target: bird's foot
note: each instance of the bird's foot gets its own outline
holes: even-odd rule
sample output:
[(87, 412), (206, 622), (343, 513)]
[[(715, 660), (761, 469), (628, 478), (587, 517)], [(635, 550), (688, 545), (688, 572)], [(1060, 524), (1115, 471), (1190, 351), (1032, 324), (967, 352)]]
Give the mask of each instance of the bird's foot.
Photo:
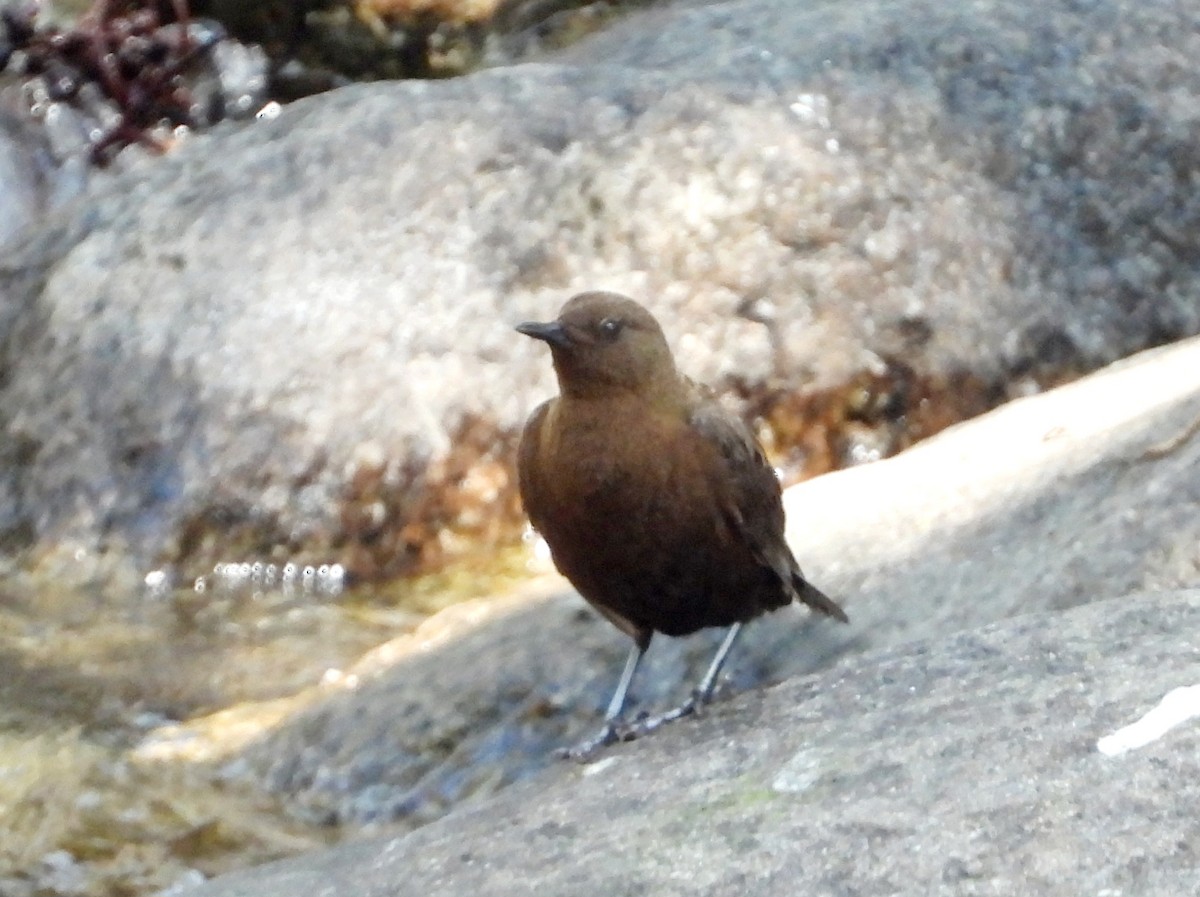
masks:
[(694, 691), (686, 701), (677, 707), (655, 716), (643, 714), (633, 721), (622, 725), (617, 731), (617, 738), (622, 741), (631, 741), (651, 733), (664, 725), (685, 717), (698, 714), (708, 700), (698, 691)]
[(562, 759), (568, 759), (583, 763), (591, 762), (601, 749), (618, 742), (630, 742), (649, 734), (667, 724), (688, 716), (698, 715), (711, 698), (697, 689), (680, 705), (659, 715), (651, 716), (644, 712), (631, 721), (609, 720), (598, 734), (573, 747), (560, 749), (556, 755)]
[(581, 763), (588, 763), (593, 760), (601, 749), (622, 740), (629, 740), (622, 737), (622, 729), (618, 728), (617, 722), (611, 720), (606, 722), (603, 728), (594, 736), (572, 747), (559, 749), (556, 754), (560, 759), (568, 759)]

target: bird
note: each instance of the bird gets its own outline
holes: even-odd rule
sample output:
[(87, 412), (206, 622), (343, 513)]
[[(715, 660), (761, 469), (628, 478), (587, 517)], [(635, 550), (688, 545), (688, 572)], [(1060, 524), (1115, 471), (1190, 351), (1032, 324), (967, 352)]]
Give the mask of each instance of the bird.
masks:
[[(517, 452), (518, 489), (531, 525), (547, 543), (554, 564), (587, 602), (633, 642), (598, 734), (565, 753), (584, 762), (602, 747), (637, 736), (693, 712), (711, 699), (720, 672), (746, 622), (795, 601), (844, 623), (849, 619), (841, 607), (806, 579), (784, 537), (785, 517), (779, 480), (750, 428), (706, 387), (679, 373), (661, 325), (644, 306), (618, 292), (588, 291), (567, 300), (554, 321), (518, 323), (516, 331), (548, 345), (560, 393), (535, 408), (522, 431)], [(688, 699), (674, 710), (632, 726), (621, 722), (629, 687), (655, 633), (678, 638), (709, 627), (724, 627), (727, 631), (704, 675)]]

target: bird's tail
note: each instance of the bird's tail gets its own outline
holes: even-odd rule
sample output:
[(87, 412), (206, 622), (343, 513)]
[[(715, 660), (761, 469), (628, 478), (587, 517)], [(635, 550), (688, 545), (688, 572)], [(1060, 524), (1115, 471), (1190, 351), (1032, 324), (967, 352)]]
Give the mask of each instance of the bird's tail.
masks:
[(844, 623), (849, 623), (849, 618), (839, 605), (806, 580), (799, 572), (793, 575), (792, 583), (798, 599), (817, 612), (830, 616)]

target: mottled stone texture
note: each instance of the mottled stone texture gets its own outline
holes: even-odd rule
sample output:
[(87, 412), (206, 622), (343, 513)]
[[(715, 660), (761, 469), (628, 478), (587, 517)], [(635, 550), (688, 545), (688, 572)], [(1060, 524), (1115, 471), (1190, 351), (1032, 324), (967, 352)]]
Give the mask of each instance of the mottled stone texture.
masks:
[(364, 842), (228, 876), (186, 893), (200, 897), (303, 894), (351, 896), (492, 894), (717, 894), (1000, 895), (1035, 892), (1056, 897), (1109, 893), (1189, 894), (1200, 886), (1196, 857), (1200, 721), (1193, 720), (1138, 751), (1111, 757), (1097, 751), (1097, 740), (1136, 720), (1173, 688), (1200, 682), (1194, 633), (1200, 625), (1200, 592), (1127, 595), (1064, 613), (1027, 615), (983, 629), (844, 661), (818, 676), (804, 677), (715, 709), (709, 716), (612, 753), (590, 769), (563, 764), (538, 781), (513, 787), (492, 801), (470, 806), (400, 839)]
[(153, 165), (136, 166), (49, 220), (0, 259), (0, 533), (4, 547), (83, 564), (101, 548), (128, 570), (166, 559), (185, 563), (280, 554), (346, 563), (366, 575), (391, 575), (453, 544), (441, 532), (475, 538), (513, 508), (504, 437), (551, 388), (547, 366), (507, 325), (547, 314), (581, 288), (615, 288), (644, 300), (663, 321), (687, 373), (716, 383), (829, 389), (898, 361), (921, 377), (951, 381), (965, 372), (1000, 387), (1059, 378), (1197, 329), (1195, 191), (1200, 3), (798, 3), (777, 1), (677, 6), (645, 13), (547, 63), (487, 71), (455, 81), (354, 86), (286, 107), (275, 121), (218, 128)]

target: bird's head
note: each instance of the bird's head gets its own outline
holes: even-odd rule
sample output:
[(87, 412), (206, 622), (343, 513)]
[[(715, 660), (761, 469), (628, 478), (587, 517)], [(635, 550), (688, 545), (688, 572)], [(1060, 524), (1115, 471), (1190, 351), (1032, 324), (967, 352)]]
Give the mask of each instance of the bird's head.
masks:
[(551, 350), (561, 392), (567, 396), (582, 398), (605, 397), (624, 393), (643, 394), (652, 397), (677, 390), (679, 379), (669, 346), (658, 322), (644, 307), (629, 298), (611, 292), (586, 292), (573, 297), (562, 308), (556, 320), (549, 322), (526, 322), (515, 327), (518, 332), (547, 343)]

